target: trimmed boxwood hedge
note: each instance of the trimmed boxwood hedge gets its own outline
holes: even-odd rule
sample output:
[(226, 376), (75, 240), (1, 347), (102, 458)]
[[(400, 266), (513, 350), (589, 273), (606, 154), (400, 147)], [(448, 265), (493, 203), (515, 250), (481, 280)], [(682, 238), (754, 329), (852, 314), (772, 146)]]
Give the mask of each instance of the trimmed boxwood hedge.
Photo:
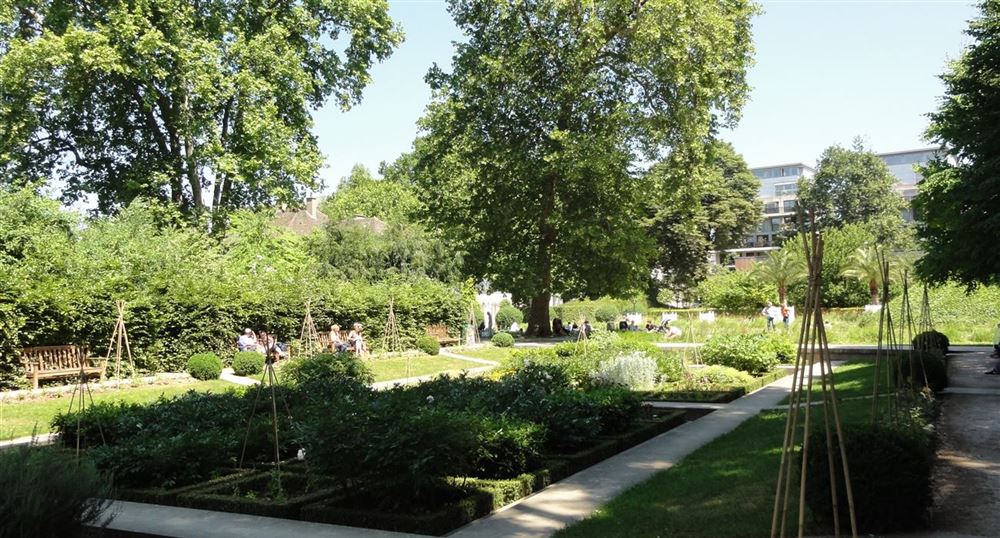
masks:
[[(948, 382), (946, 361), (944, 357), (934, 352), (902, 351), (899, 355), (899, 363), (903, 381), (913, 387), (920, 388), (926, 385), (935, 392), (939, 392), (947, 386)], [(914, 369), (911, 375), (911, 362)]]
[(512, 347), (514, 343), (514, 339), (512, 335), (508, 333), (504, 332), (499, 332), (492, 337), (491, 341), (494, 346), (503, 348)]
[(210, 380), (219, 378), (223, 367), (221, 359), (215, 353), (200, 353), (191, 356), (187, 364), (187, 371), (193, 377), (200, 380)]
[(438, 355), (440, 351), (440, 343), (432, 336), (427, 335), (419, 337), (416, 341), (416, 348), (429, 355)]
[(239, 376), (250, 376), (262, 373), (264, 365), (264, 355), (253, 351), (245, 351), (243, 352), (238, 352), (233, 356), (232, 367), (235, 374)]

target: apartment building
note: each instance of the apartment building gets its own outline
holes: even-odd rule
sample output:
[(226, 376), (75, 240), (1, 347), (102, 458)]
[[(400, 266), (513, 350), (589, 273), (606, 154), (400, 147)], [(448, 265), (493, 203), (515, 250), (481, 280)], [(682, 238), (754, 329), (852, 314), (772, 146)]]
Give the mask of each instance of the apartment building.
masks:
[[(798, 181), (804, 177), (814, 177), (815, 169), (803, 163), (792, 163), (754, 168), (750, 171), (761, 181), (758, 196), (762, 206), (762, 221), (752, 233), (746, 237), (742, 246), (719, 253), (713, 253), (713, 259), (717, 264), (732, 257), (733, 262), (730, 266), (740, 270), (747, 269), (756, 261), (776, 249), (780, 235), (793, 223), (797, 210), (797, 193)], [(938, 148), (923, 148), (914, 150), (898, 151), (878, 154), (898, 181), (893, 188), (909, 203), (916, 195), (918, 184), (922, 179), (915, 168), (932, 160), (938, 152)], [(912, 221), (914, 217), (909, 204), (902, 216), (908, 221)]]

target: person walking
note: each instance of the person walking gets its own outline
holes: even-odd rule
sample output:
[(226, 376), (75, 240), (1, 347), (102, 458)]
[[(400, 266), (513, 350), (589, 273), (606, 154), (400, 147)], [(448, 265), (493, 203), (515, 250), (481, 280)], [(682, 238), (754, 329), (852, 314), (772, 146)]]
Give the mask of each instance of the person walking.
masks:
[(776, 316), (774, 311), (775, 309), (772, 303), (768, 301), (765, 307), (762, 309), (761, 314), (765, 317), (767, 322), (766, 327), (767, 330), (771, 330), (775, 329), (774, 320)]
[(786, 331), (789, 328), (790, 320), (790, 311), (787, 304), (782, 304), (780, 309), (780, 313), (782, 318), (782, 322)]

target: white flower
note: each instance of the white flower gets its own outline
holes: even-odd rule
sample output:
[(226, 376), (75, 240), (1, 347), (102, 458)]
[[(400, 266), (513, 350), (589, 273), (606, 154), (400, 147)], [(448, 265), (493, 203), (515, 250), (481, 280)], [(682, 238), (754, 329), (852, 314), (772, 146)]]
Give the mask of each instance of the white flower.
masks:
[(306, 452), (304, 448), (300, 448), (297, 453), (296, 458), (296, 459), (300, 461), (304, 461), (305, 459)]
[(433, 396), (432, 395), (428, 395), (426, 399), (426, 403), (429, 404), (433, 404), (434, 400), (435, 400)]

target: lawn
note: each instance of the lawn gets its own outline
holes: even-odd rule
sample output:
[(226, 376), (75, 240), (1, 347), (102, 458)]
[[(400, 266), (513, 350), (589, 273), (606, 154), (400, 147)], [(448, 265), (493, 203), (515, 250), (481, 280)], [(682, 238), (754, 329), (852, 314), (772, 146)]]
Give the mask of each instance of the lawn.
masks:
[[(59, 397), (18, 401), (3, 401), (0, 405), (0, 440), (28, 436), (34, 433), (48, 433), (50, 429), (50, 422), (58, 413), (68, 411), (72, 395), (64, 395)], [(216, 392), (241, 388), (237, 385), (219, 380), (176, 384), (145, 386), (136, 388), (106, 389), (93, 394), (95, 402), (116, 401), (135, 403), (144, 403), (151, 402), (162, 396), (174, 396), (190, 391), (207, 392), (212, 391)]]
[[(376, 359), (365, 361), (366, 366), (371, 370), (375, 377), (376, 382), (393, 380), (439, 373), (454, 372), (484, 366), (478, 363), (439, 356), (422, 355), (414, 357), (399, 357)], [(406, 369), (409, 360), (409, 370)]]
[[(784, 411), (763, 412), (696, 451), (673, 467), (626, 491), (602, 507), (585, 520), (556, 534), (561, 538), (626, 536), (727, 537), (756, 537), (769, 535), (774, 496), (786, 415)], [(870, 402), (866, 400), (849, 400), (840, 405), (843, 422), (867, 422), (870, 415)], [(848, 365), (845, 378), (836, 380), (845, 394), (850, 394), (853, 387), (861, 389), (860, 381), (864, 376), (863, 365)], [(813, 419), (822, 423), (821, 408), (813, 409)]]
[(491, 344), (488, 344), (476, 347), (462, 347), (448, 348), (448, 351), (461, 355), (487, 360), (499, 362), (507, 358), (513, 353), (514, 349), (510, 347), (506, 348), (497, 347)]

